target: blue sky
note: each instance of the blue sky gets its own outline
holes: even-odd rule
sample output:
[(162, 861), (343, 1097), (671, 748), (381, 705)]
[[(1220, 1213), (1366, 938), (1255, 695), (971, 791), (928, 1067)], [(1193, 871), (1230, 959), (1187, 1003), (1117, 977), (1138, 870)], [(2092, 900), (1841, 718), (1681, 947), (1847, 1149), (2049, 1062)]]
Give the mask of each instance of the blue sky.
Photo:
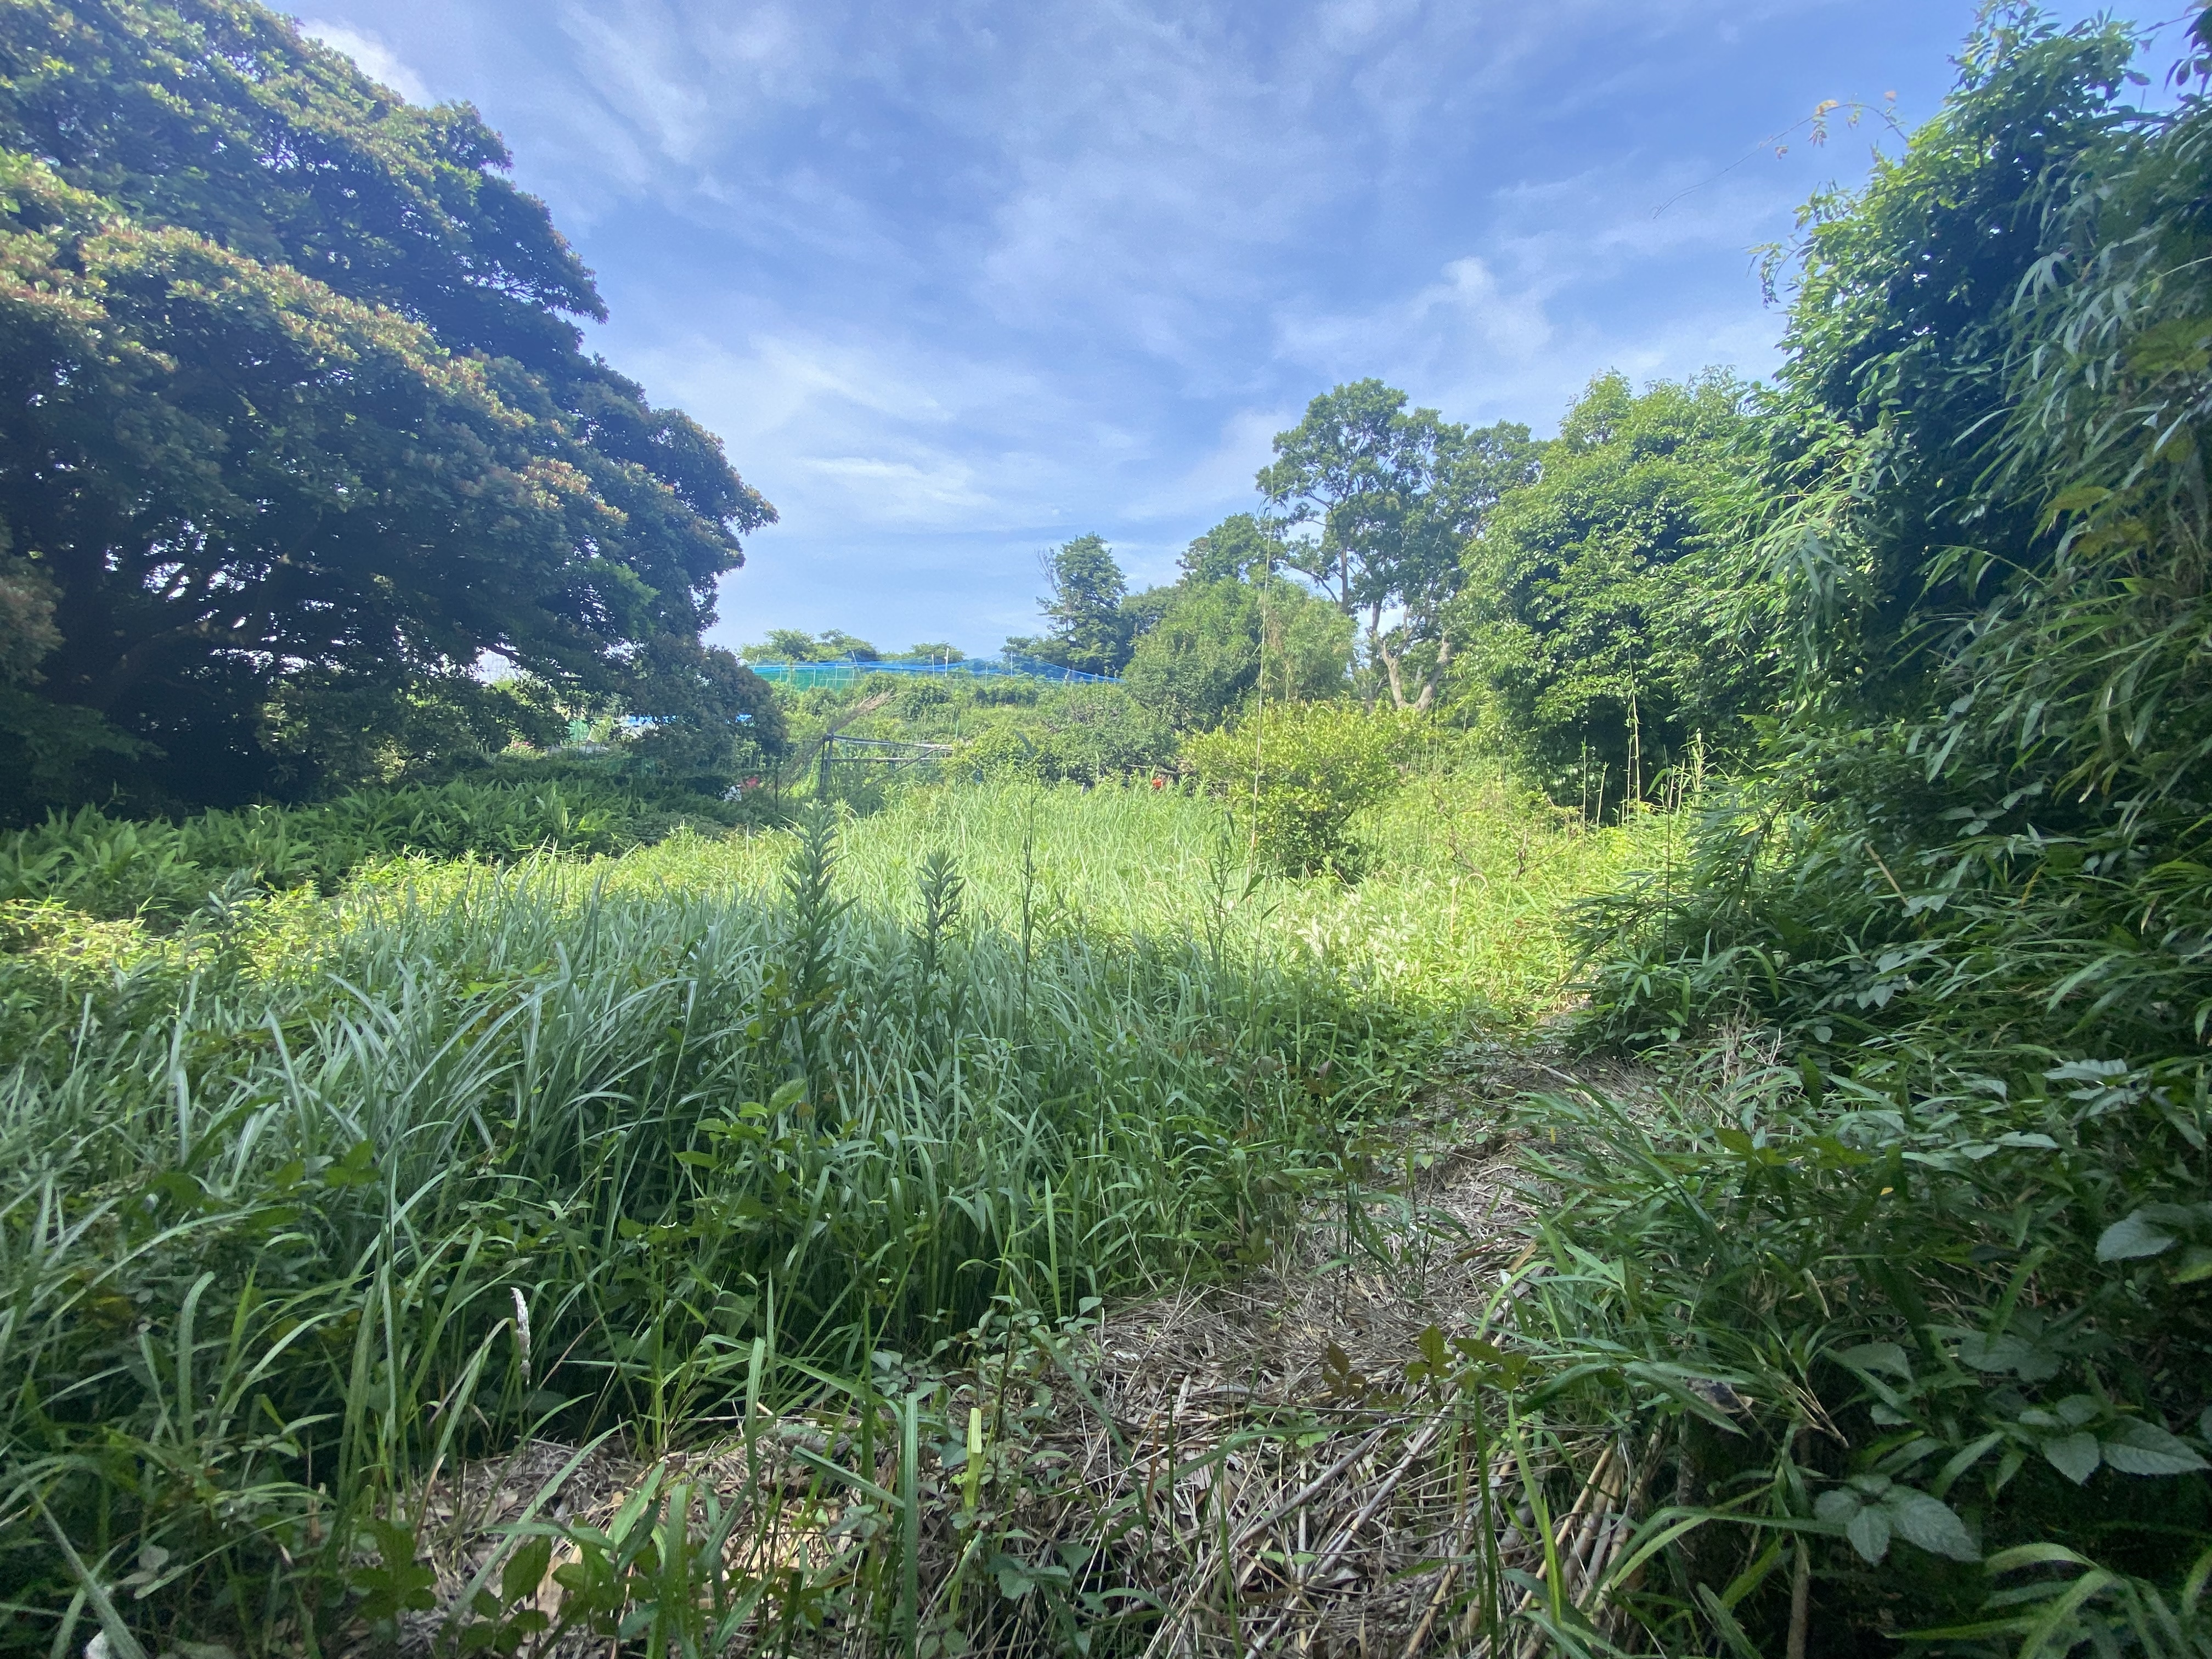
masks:
[(1376, 374), (1459, 421), (1520, 420), (1547, 431), (1580, 386), (1610, 368), (1643, 381), (1717, 364), (1765, 371), (1781, 319), (1761, 303), (1749, 248), (1788, 235), (1794, 206), (1820, 183), (1864, 173), (1870, 127), (1759, 149), (1826, 98), (1895, 106), (1909, 124), (1934, 112), (1975, 9), (1972, 0), (1325, 0), (1169, 4), (1160, 0), (313, 0), (302, 25), (411, 98), (471, 100), (509, 141), (520, 183), (544, 198), (598, 278), (612, 314), (592, 346), (724, 437), (732, 460), (781, 512), (724, 586), (717, 640), (732, 645), (778, 626), (846, 629), (889, 649), (940, 638), (978, 652), (1034, 627), (1039, 550), (1086, 531), (1106, 534), (1136, 583), (1167, 577), (1181, 547), (1227, 513), (1249, 509), (1270, 438), (1333, 383)]

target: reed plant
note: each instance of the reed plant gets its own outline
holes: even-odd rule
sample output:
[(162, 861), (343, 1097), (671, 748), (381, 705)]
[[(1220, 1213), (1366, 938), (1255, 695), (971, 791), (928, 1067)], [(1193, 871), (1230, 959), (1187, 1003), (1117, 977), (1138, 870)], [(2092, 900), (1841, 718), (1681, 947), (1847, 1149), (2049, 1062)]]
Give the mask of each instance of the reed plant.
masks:
[(0, 902), (51, 902), (105, 919), (141, 918), (173, 926), (221, 895), (304, 886), (333, 893), (363, 866), (402, 856), (508, 862), (544, 849), (601, 854), (651, 842), (688, 821), (710, 830), (747, 816), (739, 805), (676, 788), (644, 789), (617, 770), (571, 761), (532, 758), (507, 764), (489, 776), (356, 790), (307, 806), (266, 805), (197, 813), (176, 822), (119, 817), (88, 805), (0, 836)]
[[(921, 1424), (957, 1449), (966, 1429), (925, 1371), (960, 1359), (1012, 1318), (1051, 1338), (1099, 1304), (1214, 1276), (1263, 1256), (1303, 1204), (1345, 1174), (1347, 1126), (1395, 1109), (1467, 1027), (1462, 944), (1527, 927), (1473, 902), (1517, 860), (1534, 892), (1629, 854), (1543, 822), (1356, 890), (1255, 876), (1218, 807), (1170, 791), (1026, 787), (921, 790), (859, 822), (818, 811), (792, 832), (678, 836), (615, 859), (384, 864), (337, 899), (234, 897), (161, 933), (34, 908), (0, 971), (8, 1073), (0, 1084), (0, 1440), (6, 1646), (72, 1652), (98, 1627), (114, 1656), (217, 1638), (240, 1652), (320, 1650), (353, 1622), (420, 1618), (431, 1597), (421, 1495), (456, 1469), (542, 1439), (671, 1455), (791, 1406), (843, 1416), (811, 1457), (848, 1500), (896, 1505)], [(711, 1493), (660, 1492), (586, 1549), (564, 1534), (568, 1617), (623, 1620), (655, 1603), (635, 1576), (676, 1572)], [(899, 1576), (731, 1580), (729, 1530), (769, 1514), (714, 1496), (725, 1540), (697, 1605), (789, 1622), (834, 1584), (845, 1620), (899, 1618)], [(480, 1644), (537, 1640), (496, 1561), (471, 1589)], [(1539, 1008), (1544, 963), (1529, 955), (1510, 1000)], [(1437, 894), (1465, 889), (1468, 914), (1436, 915)]]

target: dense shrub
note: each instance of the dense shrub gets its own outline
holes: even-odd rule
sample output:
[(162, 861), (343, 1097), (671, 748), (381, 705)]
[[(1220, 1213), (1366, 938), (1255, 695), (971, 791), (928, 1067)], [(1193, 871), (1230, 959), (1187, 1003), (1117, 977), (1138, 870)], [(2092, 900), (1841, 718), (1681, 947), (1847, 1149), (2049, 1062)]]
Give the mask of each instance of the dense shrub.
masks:
[(1155, 769), (1170, 763), (1174, 751), (1173, 734), (1165, 723), (1116, 688), (1086, 688), (1086, 695), (1064, 699), (1030, 720), (999, 724), (962, 743), (951, 763), (961, 774), (998, 778), (1027, 777), (1041, 781), (1096, 782), (1109, 777)]
[(1264, 667), (1267, 695), (1283, 700), (1325, 698), (1344, 689), (1352, 657), (1352, 623), (1341, 611), (1280, 577), (1251, 580), (1186, 580), (1173, 588), (1158, 621), (1139, 639), (1122, 678), (1133, 694), (1179, 729), (1210, 729), (1233, 713), (1261, 684)]
[(1742, 470), (1751, 426), (1746, 387), (1722, 374), (1634, 391), (1622, 375), (1595, 380), (1566, 414), (1559, 437), (1544, 446), (1540, 478), (1504, 496), (1465, 556), (1468, 580), (1451, 613), (1464, 638), (1456, 668), (1466, 713), (1477, 714), (1557, 799), (1589, 806), (1642, 796), (1671, 762), (1689, 751), (1699, 734), (1716, 750), (1733, 744), (1744, 714), (1772, 704), (1760, 670), (1771, 650), (1717, 649), (1711, 627), (1709, 549), (1725, 524), (1726, 490)]
[[(2212, 61), (2212, 13), (2200, 13), (2181, 99), (2163, 113), (2124, 104), (2135, 40), (2112, 24), (2056, 32), (2027, 9), (2002, 7), (1968, 46), (1960, 90), (1863, 192), (1813, 204), (1780, 385), (1760, 414), (1761, 456), (1711, 599), (1748, 633), (1784, 643), (1793, 691), (1750, 774), (1711, 795), (1690, 846), (1585, 912), (1592, 1038), (1644, 1048), (1753, 1031), (1777, 1065), (1647, 1120), (1572, 1108), (1547, 1125), (1575, 1148), (1553, 1173), (1581, 1196), (1551, 1239), (1579, 1279), (1536, 1298), (1553, 1352), (1622, 1380), (1611, 1401), (1584, 1388), (1576, 1407), (1620, 1424), (1628, 1401), (1702, 1438), (1691, 1469), (1735, 1522), (1808, 1540), (1792, 1549), (1806, 1596), (1838, 1612), (1837, 1650), (1916, 1625), (1952, 1626), (1946, 1651), (1980, 1654), (2021, 1636), (2034, 1651), (2202, 1653), (2212, 1511), (2207, 1097), (2212, 1097), (2212, 703), (2203, 682), (2209, 482), (2199, 427), (2212, 400), (2212, 278), (2203, 216), (2212, 102), (2190, 84)], [(1680, 1575), (1669, 1651), (1727, 1628), (1686, 1600), (1719, 1562), (1720, 1544)], [(1662, 1364), (1724, 1382), (1751, 1407), (1728, 1420), (1668, 1389)], [(1738, 1585), (1722, 1610), (1776, 1639), (1790, 1598)]]
[[(1771, 1065), (1739, 1048), (1654, 1101), (1549, 1097), (1522, 1108), (1539, 1179), (1560, 1207), (1535, 1242), (1538, 1260), (1513, 1322), (1528, 1368), (1520, 1406), (1529, 1419), (1648, 1449), (1654, 1500), (1607, 1592), (1670, 1656), (1708, 1652), (1722, 1612), (1749, 1638), (1732, 1651), (1781, 1654), (1800, 1606), (1814, 1655), (1865, 1652), (1905, 1632), (1966, 1626), (1935, 1652), (2203, 1654), (2205, 1614), (2178, 1590), (2209, 1560), (2212, 1316), (2200, 1281), (2212, 1268), (2203, 1146), (2212, 1121), (2198, 1072), (2078, 1062), (1954, 1079), (1942, 1091)], [(2039, 1625), (2051, 1645), (2015, 1649)]]
[(505, 863), (539, 849), (605, 854), (657, 839), (678, 823), (733, 822), (738, 809), (714, 798), (645, 794), (585, 769), (551, 767), (539, 775), (363, 790), (307, 807), (265, 805), (201, 813), (176, 822), (118, 819), (88, 807), (0, 837), (0, 901), (55, 901), (94, 916), (173, 920), (206, 904), (211, 894), (305, 886), (333, 892), (354, 872), (371, 861), (407, 854)]
[(1367, 711), (1349, 702), (1283, 706), (1257, 714), (1241, 725), (1193, 738), (1185, 745), (1184, 757), (1205, 788), (1226, 797), (1234, 811), (1248, 815), (1249, 836), (1261, 856), (1276, 867), (1298, 873), (1328, 871), (1347, 875), (1356, 872), (1349, 829), (1352, 816), (1380, 797), (1398, 778), (1398, 765), (1412, 747), (1413, 726), (1401, 715)]

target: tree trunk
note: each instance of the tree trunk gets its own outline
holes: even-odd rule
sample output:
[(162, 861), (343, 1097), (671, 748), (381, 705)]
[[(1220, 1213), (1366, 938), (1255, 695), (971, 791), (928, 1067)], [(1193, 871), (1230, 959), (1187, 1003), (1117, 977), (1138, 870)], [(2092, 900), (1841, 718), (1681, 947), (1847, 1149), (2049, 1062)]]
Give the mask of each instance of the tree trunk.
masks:
[(1397, 694), (1395, 665), (1382, 643), (1379, 626), (1381, 606), (1373, 605), (1369, 611), (1367, 634), (1370, 653), (1369, 674), (1366, 678), (1367, 689), (1364, 700), (1365, 708), (1371, 713), (1379, 699), (1372, 673), (1373, 665), (1376, 661), (1382, 662), (1389, 672), (1394, 700)]
[[(1408, 706), (1403, 690), (1400, 658), (1383, 644), (1378, 635), (1372, 644), (1377, 658), (1384, 664), (1394, 706), (1398, 711), (1404, 712)], [(1424, 698), (1427, 695), (1424, 688)]]
[(1441, 634), (1439, 638), (1435, 661), (1425, 677), (1419, 696), (1413, 707), (1415, 713), (1426, 713), (1431, 707), (1443, 679), (1452, 653), (1451, 642), (1449, 634)]

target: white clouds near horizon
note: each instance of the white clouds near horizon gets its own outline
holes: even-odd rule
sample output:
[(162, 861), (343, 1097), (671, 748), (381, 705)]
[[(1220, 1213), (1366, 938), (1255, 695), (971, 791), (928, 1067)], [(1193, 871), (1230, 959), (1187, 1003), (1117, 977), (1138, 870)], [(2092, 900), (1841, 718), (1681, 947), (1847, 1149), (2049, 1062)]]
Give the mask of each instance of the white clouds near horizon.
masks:
[(1742, 163), (1745, 148), (1828, 97), (1875, 99), (1894, 88), (1910, 119), (1932, 112), (1973, 0), (1663, 0), (1644, 6), (1516, 0), (325, 0), (306, 27), (405, 95), (469, 99), (507, 137), (523, 185), (544, 197), (599, 277), (614, 316), (593, 342), (660, 402), (679, 404), (725, 437), (734, 462), (782, 513), (725, 588), (723, 638), (757, 637), (767, 626), (843, 627), (890, 646), (940, 637), (980, 650), (1030, 622), (1037, 546), (1096, 528), (1143, 578), (1167, 574), (1177, 546), (1250, 498), (1269, 435), (1334, 381), (1376, 374), (1455, 418), (1553, 423), (1577, 388), (1613, 366), (1644, 380), (1723, 363), (1754, 374), (1768, 368), (1779, 319), (1762, 308), (1747, 249), (1789, 233), (1791, 206), (1826, 179), (1863, 173), (1863, 147)]

